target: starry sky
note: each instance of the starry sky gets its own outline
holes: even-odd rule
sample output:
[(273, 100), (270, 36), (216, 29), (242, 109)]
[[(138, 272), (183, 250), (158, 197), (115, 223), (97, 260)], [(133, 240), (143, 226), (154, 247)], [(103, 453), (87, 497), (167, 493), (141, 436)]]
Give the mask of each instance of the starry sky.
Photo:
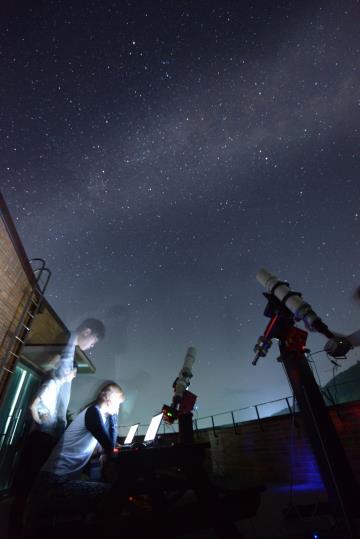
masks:
[[(267, 358), (252, 367), (253, 347), (269, 321), (262, 315), (266, 302), (255, 276), (262, 266), (291, 283), (334, 331), (350, 333), (360, 328), (360, 304), (356, 292), (360, 283), (359, 246), (360, 200), (359, 154), (360, 132), (360, 64), (359, 1), (352, 0), (248, 2), (203, 0), (111, 1), (42, 0), (24, 3), (16, 2), (1, 8), (0, 84), (0, 186), (29, 257), (43, 257), (53, 273), (46, 297), (69, 328), (73, 328), (86, 317), (98, 317), (106, 323), (107, 338), (90, 352), (97, 374), (76, 377), (70, 407), (75, 412), (102, 380), (114, 379), (122, 385), (128, 397), (119, 418), (123, 425), (138, 420), (144, 423), (172, 397), (171, 387), (190, 345), (198, 349), (190, 389), (198, 395), (196, 414), (201, 417), (275, 399), (291, 394), (274, 345)], [(333, 366), (323, 352), (313, 356), (323, 385), (333, 376)], [(313, 352), (321, 350), (325, 339), (311, 333), (308, 343)], [(341, 365), (341, 372), (353, 365), (360, 356), (355, 349)]]

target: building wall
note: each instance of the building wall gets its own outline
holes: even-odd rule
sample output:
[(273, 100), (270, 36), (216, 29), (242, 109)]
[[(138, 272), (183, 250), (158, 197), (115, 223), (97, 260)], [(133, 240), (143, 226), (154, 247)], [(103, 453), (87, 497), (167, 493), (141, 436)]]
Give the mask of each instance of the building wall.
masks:
[(14, 333), (24, 310), (26, 301), (31, 293), (32, 288), (27, 274), (10, 236), (4, 219), (0, 219), (0, 360), (1, 364), (0, 375), (0, 397), (8, 380), (9, 372), (13, 370), (16, 360), (15, 356), (8, 353), (11, 349), (15, 354), (19, 346), (15, 346), (13, 341)]
[[(322, 484), (316, 460), (311, 449), (300, 415), (296, 414), (294, 422), (289, 415), (275, 416), (258, 421), (251, 421), (238, 425), (236, 435), (233, 427), (216, 428), (215, 435), (212, 429), (195, 432), (196, 441), (209, 441), (211, 445), (208, 460), (208, 465), (214, 475), (225, 479), (228, 484), (243, 485), (282, 483), (322, 488)], [(360, 401), (343, 404), (329, 410), (337, 432), (343, 445), (353, 471), (360, 484)]]

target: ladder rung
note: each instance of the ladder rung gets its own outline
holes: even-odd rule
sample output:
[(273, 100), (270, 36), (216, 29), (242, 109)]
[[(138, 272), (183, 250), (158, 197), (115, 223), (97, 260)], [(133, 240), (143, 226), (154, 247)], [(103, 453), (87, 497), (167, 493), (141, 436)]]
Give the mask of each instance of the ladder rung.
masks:
[(20, 337), (16, 336), (15, 338), (23, 344), (24, 344), (24, 339), (23, 341)]
[(32, 318), (34, 318), (34, 315), (29, 311), (28, 310), (26, 314)]
[(20, 356), (17, 354), (11, 351), (10, 350), (10, 354), (14, 356), (19, 359)]
[(23, 328), (27, 330), (28, 331), (31, 329), (24, 323), (22, 323)]
[(2, 367), (3, 370), (12, 374), (14, 374), (14, 371), (11, 370), (5, 367)]

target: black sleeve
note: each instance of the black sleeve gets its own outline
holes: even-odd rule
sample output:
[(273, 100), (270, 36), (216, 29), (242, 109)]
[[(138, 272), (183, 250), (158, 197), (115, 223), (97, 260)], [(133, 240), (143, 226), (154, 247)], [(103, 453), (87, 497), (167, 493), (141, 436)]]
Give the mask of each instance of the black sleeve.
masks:
[(87, 410), (85, 414), (85, 425), (86, 427), (96, 439), (102, 447), (106, 453), (112, 453), (114, 446), (113, 440), (107, 431), (104, 425), (99, 411), (96, 406), (90, 406)]
[(109, 435), (110, 438), (114, 447), (115, 447), (117, 439), (117, 415), (113, 414), (115, 415), (110, 415), (108, 416), (106, 421), (106, 425)]

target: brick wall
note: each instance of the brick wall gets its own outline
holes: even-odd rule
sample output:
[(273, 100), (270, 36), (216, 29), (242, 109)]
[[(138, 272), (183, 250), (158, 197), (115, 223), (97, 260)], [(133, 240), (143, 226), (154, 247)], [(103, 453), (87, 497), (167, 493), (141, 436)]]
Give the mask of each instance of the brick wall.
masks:
[[(226, 478), (230, 482), (246, 484), (263, 483), (272, 483), (317, 484), (321, 485), (319, 470), (299, 414), (295, 415), (295, 423), (289, 415), (271, 417), (261, 420), (261, 424), (257, 421), (246, 422), (237, 427), (238, 434), (235, 434), (233, 426), (227, 427), (216, 427), (216, 436), (212, 429), (198, 431), (195, 435), (196, 441), (209, 441), (211, 445), (208, 463), (215, 475)], [(354, 473), (360, 483), (360, 401), (344, 404), (330, 408), (330, 414), (348, 457)]]
[[(8, 230), (3, 219), (0, 219), (0, 359), (2, 368), (0, 370), (0, 396), (5, 386), (9, 374), (8, 370), (11, 370), (15, 362), (15, 357), (8, 354), (9, 347), (12, 341), (14, 333), (24, 309), (25, 303), (31, 291), (28, 275), (26, 273), (11, 239), (9, 236)], [(12, 351), (17, 351), (13, 347)]]

